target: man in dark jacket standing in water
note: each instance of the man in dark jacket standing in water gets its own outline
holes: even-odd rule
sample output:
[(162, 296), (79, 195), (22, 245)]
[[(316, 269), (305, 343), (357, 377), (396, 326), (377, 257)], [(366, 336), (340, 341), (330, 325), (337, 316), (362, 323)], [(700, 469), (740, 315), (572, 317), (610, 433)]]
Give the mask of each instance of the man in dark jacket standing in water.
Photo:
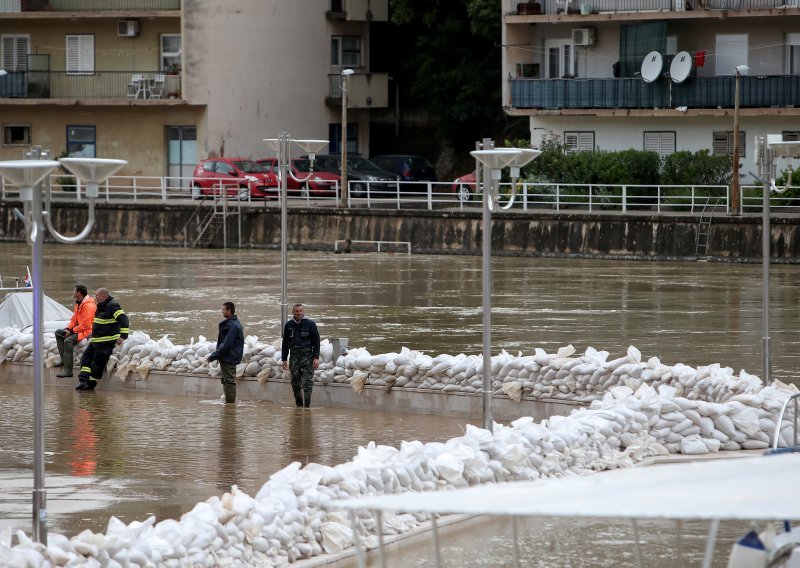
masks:
[(243, 327), (235, 314), (235, 306), (233, 302), (224, 302), (221, 314), (226, 318), (219, 324), (219, 331), (216, 350), (207, 357), (208, 362), (219, 360), (222, 373), (221, 379), (226, 403), (236, 403), (236, 385), (235, 381), (236, 367), (241, 361), (243, 357), (244, 343)]
[(304, 306), (298, 303), (294, 305), (292, 311), (293, 317), (285, 324), (282, 341), (281, 361), (283, 369), (290, 369), (292, 387), (297, 408), (309, 408), (313, 386), (314, 371), (319, 367), (320, 337), (315, 322), (304, 315)]

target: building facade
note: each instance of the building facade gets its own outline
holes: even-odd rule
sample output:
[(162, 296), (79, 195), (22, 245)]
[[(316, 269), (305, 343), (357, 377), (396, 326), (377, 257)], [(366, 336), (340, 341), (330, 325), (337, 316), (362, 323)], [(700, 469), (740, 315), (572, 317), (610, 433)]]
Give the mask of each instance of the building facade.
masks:
[(529, 117), (532, 142), (537, 145), (550, 132), (559, 136), (574, 150), (598, 149), (609, 150), (636, 149), (653, 150), (664, 156), (679, 150), (708, 150), (717, 155), (733, 155), (737, 81), (739, 85), (738, 117), (740, 169), (744, 182), (752, 181), (756, 170), (754, 137), (768, 133), (782, 133), (785, 139), (800, 139), (800, 4), (795, 0), (584, 0), (543, 0), (532, 2), (503, 1), (503, 47), (504, 104), (509, 114)]
[(0, 0), (0, 88), (0, 125), (3, 134), (0, 159), (19, 159), (30, 145), (40, 145), (57, 155), (120, 158), (130, 161), (122, 175), (189, 177), (199, 159), (218, 156), (258, 158), (275, 154), (261, 141), (289, 130), (295, 138), (329, 139), (331, 153), (341, 151), (342, 69), (354, 69), (348, 81), (348, 151), (368, 154), (370, 110), (388, 105), (388, 74), (370, 72), (369, 40), (372, 23), (388, 20), (388, 0), (235, 0)]

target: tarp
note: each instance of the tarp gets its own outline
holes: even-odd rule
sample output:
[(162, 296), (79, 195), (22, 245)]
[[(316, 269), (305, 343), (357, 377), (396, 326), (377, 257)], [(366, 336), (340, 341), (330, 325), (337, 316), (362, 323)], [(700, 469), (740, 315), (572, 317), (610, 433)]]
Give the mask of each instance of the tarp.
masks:
[[(0, 328), (11, 327), (22, 329), (33, 325), (33, 296), (32, 292), (15, 292), (7, 294), (0, 307)], [(43, 321), (45, 330), (63, 328), (69, 321), (72, 315), (72, 311), (45, 295), (43, 299)]]
[(639, 467), (592, 474), (587, 476), (475, 486), (471, 488), (448, 491), (397, 494), (338, 501), (331, 503), (328, 508), (455, 514), (615, 518), (688, 520), (694, 519), (747, 520), (762, 521), (800, 519), (800, 492), (796, 489), (800, 464), (800, 454), (783, 454), (748, 458), (733, 458)]

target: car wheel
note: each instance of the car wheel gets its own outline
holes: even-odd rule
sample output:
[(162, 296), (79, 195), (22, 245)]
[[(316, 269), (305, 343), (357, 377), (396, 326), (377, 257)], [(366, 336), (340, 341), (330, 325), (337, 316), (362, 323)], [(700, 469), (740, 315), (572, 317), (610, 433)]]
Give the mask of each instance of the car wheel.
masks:
[(193, 185), (191, 189), (191, 195), (192, 199), (197, 200), (202, 200), (204, 197), (202, 193), (202, 191), (200, 187), (196, 185)]
[(366, 196), (366, 188), (365, 184), (361, 183), (352, 183), (350, 186), (351, 197), (360, 198)]
[(466, 185), (460, 185), (458, 188), (458, 198), (461, 203), (466, 203), (470, 201), (472, 197), (472, 192), (470, 186)]
[(301, 198), (306, 199), (310, 198), (310, 189), (308, 183), (304, 183), (300, 190), (300, 194)]

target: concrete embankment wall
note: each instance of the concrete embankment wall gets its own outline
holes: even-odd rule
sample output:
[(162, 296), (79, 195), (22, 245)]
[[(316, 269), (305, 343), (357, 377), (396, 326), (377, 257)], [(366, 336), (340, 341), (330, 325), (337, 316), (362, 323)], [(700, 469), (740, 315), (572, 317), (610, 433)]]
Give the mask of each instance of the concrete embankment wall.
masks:
[[(531, 212), (499, 213), (493, 215), (493, 255), (619, 258), (649, 260), (695, 259), (699, 218), (687, 215), (555, 213)], [(295, 250), (332, 250), (335, 241), (348, 238), (355, 240), (409, 241), (414, 253), (481, 255), (482, 223), (480, 210), (448, 211), (310, 208), (290, 207), (288, 215), (288, 248)], [(184, 246), (184, 234), (193, 241), (197, 234), (197, 206), (155, 203), (129, 204), (102, 204), (98, 205), (96, 226), (87, 242), (175, 246)], [(710, 227), (707, 254), (711, 259), (752, 262), (761, 260), (761, 216), (754, 215), (737, 218), (716, 217)], [(267, 205), (253, 204), (243, 209), (241, 217), (241, 240), (244, 247), (275, 248), (280, 246), (280, 212), (273, 201)], [(800, 217), (780, 216), (771, 221), (772, 255), (775, 262), (800, 262)], [(85, 204), (67, 203), (53, 207), (54, 226), (64, 234), (75, 234), (83, 228), (86, 220)], [(12, 212), (17, 203), (3, 202), (0, 206), (0, 240), (23, 240), (22, 226)], [(239, 219), (234, 215), (228, 219), (228, 246), (237, 246)], [(217, 240), (221, 247), (221, 232)]]
[[(419, 414), (434, 414), (444, 416), (479, 419), (482, 415), (482, 398), (480, 393), (445, 393), (423, 389), (394, 389), (386, 393), (382, 387), (366, 385), (361, 394), (356, 394), (349, 384), (339, 383), (323, 384), (317, 383), (313, 389), (312, 406), (339, 407)], [(221, 397), (222, 389), (219, 379), (206, 376), (183, 375), (160, 372), (150, 372), (145, 379), (131, 372), (124, 381), (113, 375), (102, 380), (97, 389), (119, 391), (124, 390), (166, 395), (202, 397), (215, 399)], [(554, 415), (567, 416), (572, 410), (587, 405), (575, 402), (524, 398), (518, 403), (506, 397), (495, 397), (492, 402), (492, 415), (495, 420), (511, 421), (523, 416), (532, 416), (538, 421)], [(295, 406), (289, 380), (271, 379), (262, 385), (254, 377), (237, 379), (237, 399), (242, 400), (268, 401), (288, 406)], [(33, 364), (6, 362), (0, 365), (0, 384), (32, 384), (34, 380)], [(59, 369), (45, 369), (45, 385), (73, 389), (78, 379), (65, 379), (54, 376)]]

